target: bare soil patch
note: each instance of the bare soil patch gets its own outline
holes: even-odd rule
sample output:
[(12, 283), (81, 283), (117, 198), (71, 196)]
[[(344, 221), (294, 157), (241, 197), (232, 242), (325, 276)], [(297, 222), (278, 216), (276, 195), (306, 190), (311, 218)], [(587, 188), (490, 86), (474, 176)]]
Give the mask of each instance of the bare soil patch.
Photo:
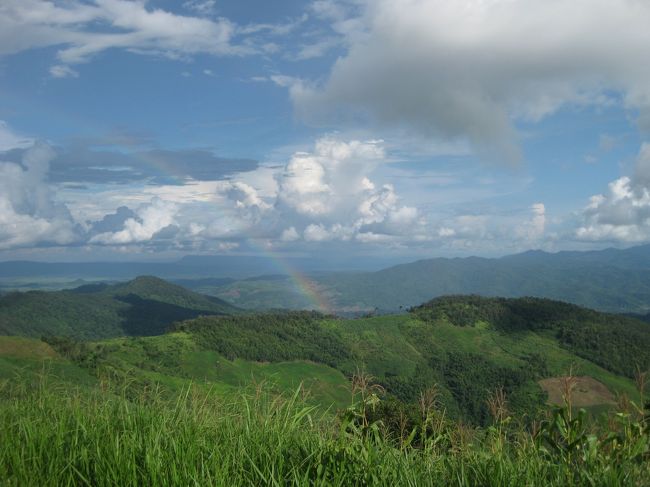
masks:
[[(572, 402), (574, 407), (586, 407), (607, 404), (616, 404), (614, 395), (605, 385), (593, 378), (588, 376), (573, 377), (575, 385), (572, 394)], [(566, 377), (554, 377), (539, 381), (540, 386), (548, 393), (548, 404), (561, 405), (564, 403), (563, 394)]]

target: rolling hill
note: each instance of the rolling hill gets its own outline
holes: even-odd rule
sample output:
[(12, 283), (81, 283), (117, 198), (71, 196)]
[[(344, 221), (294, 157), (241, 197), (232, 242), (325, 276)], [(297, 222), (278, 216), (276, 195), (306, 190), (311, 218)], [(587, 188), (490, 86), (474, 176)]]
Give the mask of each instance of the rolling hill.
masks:
[(503, 386), (513, 409), (522, 414), (533, 414), (547, 399), (547, 393), (551, 393), (553, 382), (542, 383), (544, 379), (560, 379), (572, 371), (592, 394), (590, 405), (597, 409), (611, 405), (613, 394), (635, 395), (632, 379), (637, 369), (646, 370), (650, 365), (650, 325), (631, 318), (597, 312), (574, 305), (545, 299), (527, 298), (514, 299), (454, 296), (434, 299), (405, 314), (345, 320), (305, 312), (260, 314), (224, 317), (204, 317), (175, 324), (174, 331), (190, 335), (199, 346), (217, 353), (226, 360), (243, 360), (266, 363), (313, 362), (333, 368), (350, 377), (360, 369), (372, 375), (388, 394), (406, 403), (415, 402), (422, 391), (435, 384), (448, 413), (483, 425), (488, 419), (486, 400), (491, 391)]
[(90, 343), (50, 339), (48, 347), (37, 340), (31, 341), (35, 359), (30, 369), (28, 355), (2, 357), (0, 375), (8, 376), (17, 370), (38, 370), (37, 362), (44, 360), (43, 354), (57, 353), (54, 363), (72, 377), (69, 367), (78, 367), (77, 376), (150, 387), (159, 384), (168, 389), (179, 390), (191, 383), (225, 392), (266, 380), (279, 390), (293, 390), (303, 381), (314, 402), (325, 407), (342, 408), (350, 401), (349, 379), (360, 370), (371, 375), (395, 402), (414, 405), (422, 391), (433, 387), (449, 416), (475, 424), (488, 423), (487, 397), (496, 389), (504, 388), (510, 409), (520, 417), (533, 417), (546, 403), (557, 399), (560, 385), (569, 372), (577, 377), (579, 403), (595, 411), (611, 407), (617, 394), (635, 398), (634, 376), (637, 366), (644, 370), (650, 366), (650, 325), (632, 318), (607, 314), (556, 301), (530, 298), (513, 299), (456, 296), (433, 299), (406, 314), (354, 319), (342, 319), (306, 311), (206, 316), (176, 322), (168, 333), (159, 336), (114, 338)]
[(0, 297), (0, 334), (39, 337), (45, 335), (67, 336), (83, 339), (96, 339), (127, 335), (154, 335), (163, 333), (172, 322), (204, 315), (219, 315), (237, 312), (236, 308), (217, 298), (201, 295), (154, 277), (142, 276), (128, 282), (113, 285), (99, 284), (89, 284), (71, 290), (48, 292), (41, 291), (11, 292)]

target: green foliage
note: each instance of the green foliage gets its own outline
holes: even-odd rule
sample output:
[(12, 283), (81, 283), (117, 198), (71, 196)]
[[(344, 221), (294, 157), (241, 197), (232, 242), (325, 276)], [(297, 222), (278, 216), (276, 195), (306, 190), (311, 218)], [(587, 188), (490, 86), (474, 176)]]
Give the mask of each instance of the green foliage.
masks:
[[(600, 383), (606, 394), (590, 396), (587, 408), (608, 408), (612, 403), (610, 392), (632, 396), (632, 382), (620, 376), (634, 366), (639, 358), (647, 357), (648, 350), (639, 350), (647, 339), (649, 326), (632, 319), (599, 313), (563, 303), (532, 299), (505, 300), (474, 297), (451, 297), (433, 300), (408, 314), (348, 320), (337, 319), (314, 312), (279, 312), (202, 317), (178, 322), (172, 328), (178, 332), (155, 337), (120, 340), (91, 344), (51, 337), (45, 338), (59, 353), (98, 377), (108, 374), (124, 382), (150, 383), (158, 381), (173, 389), (181, 387), (189, 380), (197, 380), (227, 388), (234, 387), (255, 377), (260, 380), (271, 378), (285, 390), (313, 377), (311, 387), (325, 406), (342, 403), (344, 377), (352, 377), (358, 367), (372, 374), (390, 397), (406, 404), (416, 403), (421, 392), (437, 383), (439, 390), (439, 399), (449, 417), (462, 419), (470, 424), (486, 426), (491, 422), (485, 402), (491, 392), (501, 388), (507, 394), (511, 409), (519, 417), (532, 420), (547, 398), (538, 383), (540, 379), (564, 376), (571, 366)], [(139, 287), (147, 287), (148, 277), (130, 285), (83, 289), (79, 296), (114, 295), (119, 290), (121, 303), (133, 305), (128, 313), (131, 333), (147, 333), (147, 326), (161, 326), (164, 320), (181, 320), (189, 310), (171, 304), (151, 301), (131, 293)]]
[[(177, 324), (175, 329), (189, 333), (202, 349), (215, 351), (229, 360), (238, 359), (274, 363), (292, 360), (310, 360), (337, 369), (351, 378), (359, 366), (373, 375), (389, 395), (404, 403), (415, 403), (421, 391), (436, 383), (440, 386), (440, 400), (451, 417), (461, 418), (472, 424), (489, 425), (489, 417), (485, 402), (490, 392), (500, 388), (505, 390), (514, 413), (533, 419), (547, 398), (537, 382), (543, 378), (563, 375), (574, 364), (580, 365), (583, 371), (621, 392), (630, 392), (631, 384), (562, 348), (561, 342), (553, 336), (554, 328), (563, 323), (605, 323), (602, 314), (562, 303), (531, 300), (492, 300), (475, 297), (451, 297), (434, 301), (414, 310), (411, 315), (385, 316), (351, 320), (335, 320), (313, 312), (272, 313), (201, 318)], [(538, 317), (532, 312), (537, 305), (541, 309)], [(567, 321), (562, 321), (563, 313), (567, 313)]]
[(349, 352), (338, 334), (321, 325), (325, 317), (318, 312), (281, 312), (219, 317), (204, 317), (175, 325), (175, 331), (191, 332), (203, 347), (216, 351), (230, 359), (241, 358), (249, 360), (263, 361), (309, 360), (333, 366), (348, 358)]
[(539, 333), (549, 332), (565, 347), (574, 353), (591, 361), (614, 373), (632, 377), (638, 366), (646, 370), (650, 365), (650, 325), (630, 317), (601, 313), (565, 303), (546, 299), (532, 298), (507, 299), (503, 298), (485, 298), (477, 296), (453, 296), (434, 299), (411, 310), (420, 319), (432, 323), (443, 321), (463, 327), (485, 323), (497, 330), (508, 333), (532, 331)]
[[(639, 419), (626, 416), (611, 427), (602, 425), (586, 433), (582, 419), (569, 419), (560, 409), (535, 436), (522, 429), (504, 428), (509, 419), (487, 429), (467, 427), (447, 420), (435, 409), (419, 416), (415, 410), (404, 411), (375, 401), (372, 413), (368, 404), (356, 402), (347, 413), (337, 417), (322, 413), (301, 399), (300, 389), (289, 395), (276, 395), (261, 387), (224, 397), (190, 386), (168, 399), (155, 388), (142, 388), (138, 394), (128, 396), (116, 389), (83, 391), (63, 390), (50, 386), (46, 379), (33, 390), (4, 382), (0, 396), (0, 429), (4, 435), (0, 447), (0, 477), (6, 485), (221, 485), (225, 486), (290, 485), (427, 485), (490, 486), (645, 485), (650, 477), (647, 428)], [(384, 427), (394, 418), (405, 427), (402, 437), (395, 434), (398, 430)], [(407, 420), (397, 419), (404, 413)]]
[(16, 292), (0, 297), (0, 334), (35, 337), (46, 336), (63, 336), (89, 340), (128, 335), (154, 335), (164, 333), (171, 323), (204, 315), (232, 313), (239, 310), (215, 298), (200, 295), (153, 277), (141, 277), (127, 283), (112, 285), (91, 285), (68, 291), (44, 292), (40, 291)]
[(528, 389), (524, 386), (531, 383), (533, 378), (529, 370), (522, 368), (510, 368), (496, 365), (477, 354), (454, 352), (449, 354), (443, 370), (443, 375), (446, 385), (452, 393), (466, 420), (476, 422), (484, 425), (489, 423), (489, 412), (487, 406), (487, 399), (492, 391), (502, 388), (509, 398), (514, 412), (521, 416), (527, 413), (534, 415), (543, 405), (546, 399), (539, 388)]

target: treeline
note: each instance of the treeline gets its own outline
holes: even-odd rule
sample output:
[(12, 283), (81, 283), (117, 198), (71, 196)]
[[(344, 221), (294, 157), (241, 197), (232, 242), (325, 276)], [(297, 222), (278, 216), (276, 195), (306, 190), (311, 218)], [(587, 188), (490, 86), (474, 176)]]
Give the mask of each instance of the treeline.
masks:
[(248, 314), (244, 315), (201, 317), (195, 320), (175, 324), (172, 330), (191, 332), (200, 346), (218, 352), (231, 360), (238, 358), (254, 361), (264, 361), (273, 362), (293, 360), (308, 360), (325, 364), (334, 367), (350, 357), (350, 352), (334, 329), (324, 326), (324, 315), (311, 311), (298, 311), (294, 312), (279, 312)]

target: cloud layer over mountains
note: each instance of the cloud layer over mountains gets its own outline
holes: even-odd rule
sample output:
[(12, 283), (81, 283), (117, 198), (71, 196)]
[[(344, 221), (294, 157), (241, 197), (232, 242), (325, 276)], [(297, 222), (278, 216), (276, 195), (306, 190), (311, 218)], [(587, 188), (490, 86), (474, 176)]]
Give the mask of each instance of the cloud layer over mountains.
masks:
[[(603, 242), (625, 243), (650, 241), (650, 2), (636, 0), (315, 0), (275, 22), (227, 18), (219, 1), (190, 0), (169, 5), (143, 0), (106, 0), (84, 1), (6, 0), (0, 3), (0, 57), (5, 60), (34, 55), (53, 96), (75, 96), (60, 86), (83, 86), (84, 71), (102, 63), (108, 53), (179, 65), (174, 83), (191, 79), (188, 66), (211, 84), (182, 85), (205, 90), (173, 105), (167, 121), (148, 120), (168, 135), (182, 125), (175, 113), (202, 109), (203, 99), (225, 85), (225, 97), (212, 99), (216, 111), (238, 110), (225, 99), (233, 93), (249, 120), (262, 113), (285, 127), (281, 136), (267, 125), (250, 131), (214, 124), (214, 135), (239, 141), (233, 158), (218, 145), (178, 145), (121, 133), (90, 136), (91, 132), (44, 142), (40, 133), (22, 135), (0, 120), (0, 250), (39, 247), (111, 248), (125, 250), (221, 251), (247, 246), (287, 252), (337, 251), (342, 248), (478, 250), (500, 252), (534, 247), (554, 248)], [(532, 155), (538, 157), (535, 177), (543, 179), (552, 160), (540, 143), (535, 146), (543, 155), (531, 154), (528, 140), (560, 140), (545, 133), (545, 123), (578, 113), (584, 118), (610, 109), (627, 121), (616, 137), (592, 127), (589, 136), (599, 141), (602, 151), (613, 151), (619, 137), (628, 141), (628, 154), (609, 161), (610, 169), (597, 168), (593, 155), (579, 155), (605, 176), (560, 211), (554, 184), (546, 182), (533, 192), (534, 178), (526, 173)], [(569, 167), (577, 160), (569, 140), (558, 166)], [(266, 135), (279, 147), (244, 153)], [(232, 71), (221, 73), (214, 66), (227, 60)], [(114, 108), (126, 120), (131, 107)], [(632, 169), (624, 157), (638, 153)], [(208, 124), (216, 115), (211, 110), (203, 117)], [(19, 113), (23, 98), (15, 96)], [(97, 125), (110, 132), (109, 123)]]

